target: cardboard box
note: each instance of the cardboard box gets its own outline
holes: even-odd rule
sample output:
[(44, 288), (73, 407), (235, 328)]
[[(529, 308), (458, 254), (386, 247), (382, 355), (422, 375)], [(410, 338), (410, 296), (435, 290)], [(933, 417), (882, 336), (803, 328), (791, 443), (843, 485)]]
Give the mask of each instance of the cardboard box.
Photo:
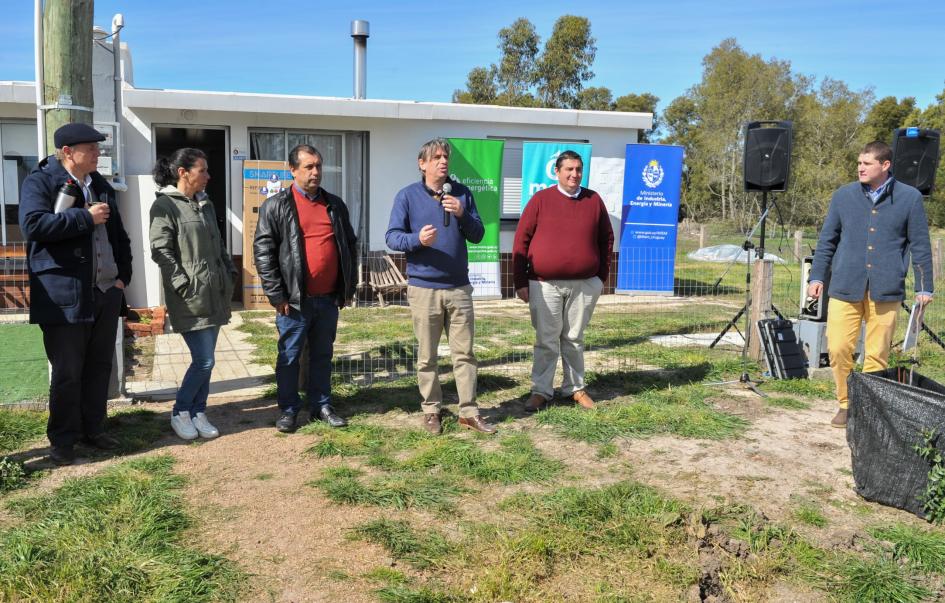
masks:
[(254, 160), (243, 162), (243, 302), (244, 309), (272, 309), (263, 291), (255, 269), (253, 251), (253, 241), (257, 225), (259, 208), (265, 200), (291, 185), (292, 179), (287, 162)]

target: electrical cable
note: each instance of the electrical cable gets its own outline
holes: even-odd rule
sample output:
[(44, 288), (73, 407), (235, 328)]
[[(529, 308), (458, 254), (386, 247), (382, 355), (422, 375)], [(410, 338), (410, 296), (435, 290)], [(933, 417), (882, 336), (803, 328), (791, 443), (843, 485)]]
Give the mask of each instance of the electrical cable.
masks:
[(106, 39), (110, 38), (121, 31), (124, 27), (124, 25), (120, 25), (116, 30), (110, 34), (105, 35), (97, 38), (93, 37), (93, 40), (96, 41), (106, 40)]

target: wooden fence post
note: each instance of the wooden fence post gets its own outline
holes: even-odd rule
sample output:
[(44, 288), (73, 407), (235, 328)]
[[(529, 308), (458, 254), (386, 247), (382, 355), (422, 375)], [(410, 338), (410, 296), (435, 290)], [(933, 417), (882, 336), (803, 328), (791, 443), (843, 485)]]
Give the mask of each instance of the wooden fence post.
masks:
[(759, 320), (766, 318), (772, 307), (773, 269), (774, 264), (772, 260), (756, 260), (752, 266), (751, 306), (749, 311), (750, 321), (749, 333), (745, 334), (749, 341), (748, 354), (754, 360), (759, 362), (762, 358), (762, 349), (757, 324)]
[(802, 251), (803, 243), (803, 230), (796, 230), (794, 234), (794, 251), (795, 259), (799, 261), (799, 260), (803, 259)]
[(706, 228), (704, 224), (699, 224), (699, 249), (706, 247)]

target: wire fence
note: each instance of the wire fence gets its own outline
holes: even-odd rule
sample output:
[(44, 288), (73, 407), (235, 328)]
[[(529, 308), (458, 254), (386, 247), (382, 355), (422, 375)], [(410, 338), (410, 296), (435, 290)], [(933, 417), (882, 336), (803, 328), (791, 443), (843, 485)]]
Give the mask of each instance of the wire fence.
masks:
[[(746, 302), (746, 262), (715, 263), (693, 259), (689, 253), (713, 245), (741, 246), (745, 236), (722, 227), (683, 224), (680, 228), (675, 256), (613, 257), (614, 268), (585, 333), (585, 362), (588, 373), (607, 374), (687, 368), (694, 379), (712, 377), (713, 368), (722, 365), (738, 370), (745, 326), (744, 316), (731, 323)], [(416, 375), (416, 345), (411, 314), (406, 297), (406, 268), (403, 255), (371, 252), (362, 259), (362, 285), (356, 305), (341, 312), (335, 350), (334, 373), (336, 381), (362, 386)], [(510, 254), (502, 254), (500, 277), (501, 299), (475, 299), (475, 350), (482, 373), (504, 375), (526, 384), (530, 372), (535, 338), (527, 304), (514, 297)], [(771, 295), (774, 312), (790, 320), (798, 317), (804, 294), (802, 260), (816, 246), (816, 231), (793, 233), (782, 228), (766, 240), (766, 251), (775, 255)], [(23, 247), (9, 248), (1, 265), (4, 291), (0, 317), (24, 316), (29, 299)], [(618, 270), (637, 271), (642, 275), (657, 273), (658, 263), (673, 262), (672, 295), (624, 295), (614, 292)], [(934, 334), (945, 339), (945, 302), (932, 304), (925, 313), (925, 323)], [(942, 286), (941, 264), (942, 244), (935, 242), (935, 286)], [(449, 349), (445, 336), (440, 345), (440, 362), (443, 373), (449, 372)], [(900, 332), (908, 320), (904, 309), (899, 320)], [(906, 297), (911, 300), (911, 276)]]
[[(741, 246), (745, 235), (718, 227), (681, 226), (675, 256), (614, 257), (614, 268), (585, 333), (587, 372), (605, 373), (653, 370), (722, 362), (730, 364), (740, 358), (745, 327), (744, 316), (725, 329), (746, 303), (746, 262), (719, 263), (690, 259), (690, 252), (712, 245)], [(340, 380), (361, 385), (415, 374), (416, 347), (411, 317), (406, 298), (404, 257), (391, 253), (386, 276), (376, 288), (368, 270), (357, 307), (341, 312), (337, 344), (335, 371)], [(527, 304), (513, 296), (510, 254), (503, 254), (501, 265), (502, 299), (479, 299), (475, 301), (476, 325), (475, 348), (481, 372), (525, 376), (530, 373), (534, 335)], [(769, 317), (798, 318), (805, 295), (802, 260), (815, 249), (817, 232), (780, 229), (768, 235), (765, 252), (776, 255), (771, 294), (773, 309)], [(643, 275), (658, 274), (658, 263), (674, 262), (672, 295), (621, 295), (614, 291), (617, 270), (636, 271)], [(925, 315), (926, 324), (936, 335), (945, 336), (945, 305), (932, 303)], [(441, 368), (449, 370), (449, 349), (444, 337), (440, 347)], [(936, 259), (936, 284), (941, 285), (940, 262)], [(901, 332), (908, 317), (904, 309), (898, 323)], [(907, 299), (912, 300), (910, 275)], [(941, 254), (941, 244), (936, 244), (936, 253)]]
[[(676, 255), (651, 251), (646, 257), (614, 257), (614, 268), (585, 333), (585, 361), (588, 372), (604, 373), (661, 369), (678, 365), (686, 352), (692, 362), (714, 358), (733, 358), (741, 351), (744, 322), (739, 319), (713, 347), (709, 348), (745, 303), (746, 263), (711, 263), (689, 259), (688, 254), (703, 245), (741, 245), (743, 238), (737, 234), (714, 234), (707, 240), (692, 229), (681, 229)], [(336, 347), (336, 373), (342, 380), (360, 384), (412, 375), (416, 353), (410, 311), (407, 307), (403, 257), (392, 253), (392, 263), (401, 274), (376, 280), (381, 284), (363, 291), (357, 308), (342, 311)], [(527, 304), (515, 298), (511, 283), (511, 257), (504, 253), (501, 263), (502, 300), (475, 300), (476, 324), (475, 346), (481, 372), (526, 376), (530, 373), (534, 336)], [(774, 306), (787, 317), (796, 317), (801, 303), (800, 262), (795, 260), (793, 247), (776, 266), (772, 294)], [(615, 293), (617, 270), (636, 271), (643, 280), (661, 272), (675, 275), (671, 282), (651, 284), (673, 290), (671, 295), (624, 295)], [(440, 351), (442, 368), (448, 369), (449, 350), (444, 339)], [(399, 289), (388, 285), (391, 281), (402, 283)], [(674, 271), (665, 270), (667, 263), (674, 263)], [(777, 252), (785, 248), (778, 243), (772, 248)]]

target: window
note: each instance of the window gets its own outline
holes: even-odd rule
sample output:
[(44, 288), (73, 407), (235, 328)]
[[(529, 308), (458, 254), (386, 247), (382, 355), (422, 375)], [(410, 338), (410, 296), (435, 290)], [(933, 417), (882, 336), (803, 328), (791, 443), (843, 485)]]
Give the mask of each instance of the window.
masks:
[(24, 241), (18, 223), (20, 191), (25, 178), (38, 165), (36, 127), (35, 123), (0, 123), (0, 154), (2, 158), (0, 165), (0, 224), (0, 243), (5, 244)]
[(314, 147), (322, 154), (323, 164), (322, 185), (324, 189), (341, 197), (347, 205), (352, 225), (362, 245), (367, 245), (367, 174), (368, 132), (333, 132), (299, 131), (276, 129), (250, 129), (250, 160), (287, 161), (289, 151), (299, 144), (308, 144)]
[(287, 161), (289, 151), (299, 144), (309, 144), (321, 153), (323, 161), (322, 186), (326, 190), (345, 198), (345, 190), (343, 176), (343, 134), (279, 130), (250, 130), (250, 159), (256, 160)]

